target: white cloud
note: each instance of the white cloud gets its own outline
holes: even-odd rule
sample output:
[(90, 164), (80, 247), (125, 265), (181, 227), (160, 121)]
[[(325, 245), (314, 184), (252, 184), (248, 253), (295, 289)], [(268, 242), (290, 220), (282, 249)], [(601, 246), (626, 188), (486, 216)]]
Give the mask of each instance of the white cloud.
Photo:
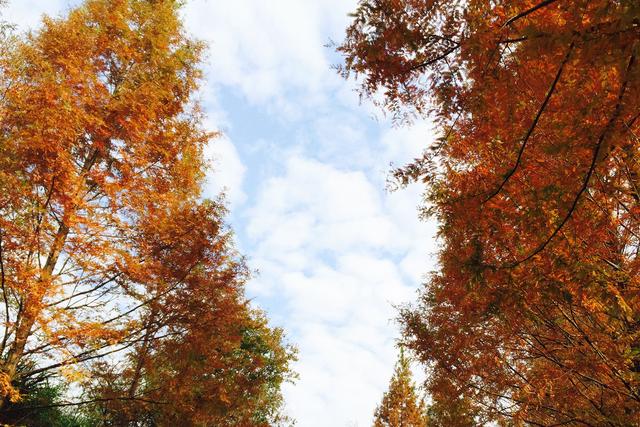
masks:
[(205, 150), (205, 156), (210, 163), (211, 167), (207, 175), (204, 191), (204, 196), (210, 198), (215, 198), (220, 192), (224, 191), (232, 209), (237, 207), (246, 200), (246, 195), (243, 189), (243, 182), (246, 170), (234, 145), (227, 137), (223, 135), (210, 141)]
[(326, 101), (326, 88), (339, 86), (339, 79), (330, 69), (332, 62), (329, 49), (324, 47), (330, 37), (341, 36), (347, 20), (347, 14), (352, 5), (341, 0), (288, 0), (258, 1), (240, 0), (229, 2), (193, 0), (187, 3), (184, 13), (190, 31), (197, 37), (210, 43), (210, 78), (212, 83), (236, 87), (253, 103), (269, 103), (275, 113), (294, 117), (301, 111), (291, 103), (291, 96), (302, 98), (308, 108)]
[(365, 129), (375, 122), (362, 120), (362, 115), (381, 116), (379, 111), (360, 103), (352, 82), (341, 81), (329, 67), (334, 59), (323, 45), (331, 37), (339, 39), (355, 2), (295, 0), (215, 2), (191, 1), (186, 12), (189, 29), (199, 37), (212, 42), (208, 71), (211, 87), (230, 87), (285, 125), (288, 140), (274, 140), (268, 137), (243, 148), (259, 154), (269, 170), (258, 188), (246, 189), (254, 194), (240, 213), (246, 218), (245, 243), (253, 267), (260, 269), (260, 275), (249, 284), (248, 293), (270, 306), (273, 322), (283, 325), (302, 353), (296, 367), (301, 376), (299, 383), (285, 388), (287, 404), (301, 427), (359, 425), (367, 425), (389, 379), (396, 356), (394, 341), (398, 332), (392, 320), (396, 315), (393, 304), (411, 301), (426, 267), (427, 254), (432, 251), (433, 226), (417, 221), (418, 188), (386, 195), (383, 188), (390, 161), (403, 164), (421, 154), (429, 127), (423, 124), (414, 130), (389, 129), (383, 137), (368, 134)]
[(301, 222), (314, 228), (312, 248), (306, 248), (316, 253), (327, 250), (336, 252), (357, 247), (389, 249), (388, 245), (393, 241), (394, 225), (382, 212), (382, 204), (378, 190), (361, 171), (342, 171), (323, 163), (298, 156), (293, 156), (286, 161), (287, 175), (269, 179), (260, 193), (256, 207), (252, 208), (251, 219), (247, 230), (250, 237), (261, 242), (261, 250), (266, 253), (275, 254), (286, 245), (297, 242), (298, 246), (288, 249), (299, 249), (300, 239), (304, 238), (304, 232), (299, 229)]
[(425, 120), (419, 120), (410, 127), (395, 127), (387, 130), (382, 136), (381, 141), (386, 150), (384, 157), (400, 166), (420, 156), (426, 148), (434, 142), (435, 131), (432, 123)]
[(68, 1), (70, 0), (9, 0), (7, 8), (0, 8), (0, 16), (6, 16), (6, 20), (16, 25), (19, 31), (24, 31), (38, 27), (44, 15), (56, 16), (62, 12), (71, 5), (78, 4), (80, 0)]
[(373, 410), (386, 386), (396, 357), (394, 342), (398, 332), (392, 321), (397, 314), (393, 306), (413, 299), (419, 267), (411, 262), (422, 255), (422, 269), (432, 241), (431, 227), (416, 220), (417, 192), (386, 194), (361, 171), (346, 170), (299, 155), (292, 155), (286, 160), (284, 173), (265, 181), (254, 206), (248, 210), (248, 234), (253, 255), (252, 264), (260, 268), (261, 274), (250, 286), (250, 291), (276, 302), (288, 331), (300, 349), (300, 361), (296, 366), (301, 376), (298, 385), (286, 388), (287, 403), (292, 413), (304, 427), (333, 425), (340, 426), (353, 422), (364, 425), (369, 423)]

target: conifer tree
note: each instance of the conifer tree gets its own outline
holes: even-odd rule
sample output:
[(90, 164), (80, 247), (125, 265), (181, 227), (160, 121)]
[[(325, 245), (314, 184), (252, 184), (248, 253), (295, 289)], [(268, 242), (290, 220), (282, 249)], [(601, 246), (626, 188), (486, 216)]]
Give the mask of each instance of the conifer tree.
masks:
[(428, 423), (428, 419), (426, 413), (424, 400), (418, 396), (415, 385), (412, 378), (409, 359), (404, 355), (404, 351), (401, 350), (399, 359), (396, 364), (394, 372), (390, 382), (388, 391), (384, 393), (382, 400), (380, 404), (375, 411), (373, 427), (425, 427)]

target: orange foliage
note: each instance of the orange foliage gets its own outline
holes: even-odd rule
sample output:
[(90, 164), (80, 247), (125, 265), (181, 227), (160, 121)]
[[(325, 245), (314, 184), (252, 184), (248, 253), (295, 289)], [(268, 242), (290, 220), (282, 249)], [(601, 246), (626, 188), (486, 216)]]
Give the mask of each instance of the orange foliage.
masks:
[(382, 103), (400, 120), (413, 113), (430, 113), (441, 127), (442, 137), (417, 160), (394, 173), (401, 184), (419, 180), (427, 184), (424, 212), (440, 221), (440, 267), (424, 288), (418, 305), (402, 311), (405, 341), (433, 371), (429, 381), (436, 402), (463, 398), (474, 405), (478, 420), (494, 420), (511, 425), (639, 425), (640, 401), (640, 214), (638, 144), (640, 92), (640, 4), (636, 1), (591, 1), (524, 0), (514, 1), (362, 0), (340, 50), (345, 56), (344, 74), (355, 73), (361, 77), (363, 95), (383, 94)]
[(373, 427), (426, 427), (428, 423), (424, 401), (419, 397), (412, 379), (409, 360), (405, 357), (404, 352), (401, 352), (400, 357), (395, 367), (394, 373), (390, 381), (389, 387), (388, 391), (384, 393), (381, 404), (376, 408)]
[[(75, 365), (91, 372), (97, 362), (101, 373), (126, 356), (132, 363), (125, 395), (126, 399), (160, 400), (159, 390), (184, 405), (197, 383), (203, 408), (182, 408), (196, 421), (221, 388), (211, 389), (205, 379), (214, 369), (234, 384), (225, 388), (230, 403), (240, 395), (247, 401), (265, 386), (277, 401), (279, 383), (287, 377), (291, 350), (283, 346), (281, 332), (269, 329), (262, 317), (247, 308), (242, 289), (249, 274), (242, 258), (236, 253), (223, 218), (226, 212), (220, 201), (202, 201), (200, 191), (206, 169), (201, 150), (213, 135), (203, 130), (201, 112), (192, 98), (200, 80), (199, 60), (204, 46), (186, 37), (178, 16), (179, 0), (90, 0), (61, 19), (46, 18), (42, 30), (21, 39), (13, 39), (0, 50), (0, 244), (1, 290), (0, 369), (3, 373), (2, 395), (13, 401), (20, 382), (58, 370), (76, 373)], [(258, 329), (266, 342), (262, 353), (244, 352), (241, 330)], [(252, 369), (274, 352), (274, 378), (250, 377)], [(207, 363), (180, 365), (183, 377), (165, 372), (187, 355)], [(163, 388), (150, 391), (150, 378), (164, 381)], [(241, 366), (233, 362), (238, 353), (252, 359)], [(231, 403), (220, 412), (233, 410)]]

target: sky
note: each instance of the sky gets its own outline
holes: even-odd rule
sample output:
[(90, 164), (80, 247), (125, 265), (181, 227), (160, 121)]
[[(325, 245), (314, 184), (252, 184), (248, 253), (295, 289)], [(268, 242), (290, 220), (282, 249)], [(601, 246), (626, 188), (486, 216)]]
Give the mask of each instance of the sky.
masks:
[[(299, 361), (293, 366), (300, 376), (298, 382), (284, 386), (287, 411), (301, 427), (368, 426), (390, 378), (397, 355), (396, 341), (399, 336), (395, 306), (413, 301), (424, 275), (435, 268), (435, 223), (418, 221), (419, 185), (391, 193), (385, 190), (390, 165), (402, 165), (419, 156), (435, 137), (429, 122), (418, 121), (409, 127), (394, 127), (382, 111), (357, 97), (355, 81), (342, 79), (332, 67), (341, 59), (327, 44), (341, 39), (357, 0), (189, 0), (182, 13), (188, 33), (210, 44), (204, 67), (206, 82), (198, 93), (207, 116), (206, 127), (224, 134), (210, 143), (206, 153), (213, 166), (205, 187), (205, 196), (212, 197), (225, 190), (238, 247), (256, 273), (246, 290), (253, 303), (267, 311), (273, 325), (285, 328), (288, 340), (299, 348)], [(43, 14), (59, 15), (80, 0), (10, 0), (3, 17), (23, 31), (37, 26)]]

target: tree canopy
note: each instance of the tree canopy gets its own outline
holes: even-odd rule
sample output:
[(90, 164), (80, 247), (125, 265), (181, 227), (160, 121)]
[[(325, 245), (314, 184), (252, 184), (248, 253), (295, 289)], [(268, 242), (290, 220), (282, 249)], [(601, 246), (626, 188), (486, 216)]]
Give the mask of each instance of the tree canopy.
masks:
[(175, 425), (177, 419), (181, 425), (267, 425), (282, 421), (280, 383), (293, 378), (289, 365), (295, 351), (285, 343), (282, 330), (270, 327), (263, 314), (251, 308), (243, 294), (249, 271), (242, 256), (234, 249), (223, 200), (203, 200), (201, 190), (207, 166), (202, 150), (214, 135), (202, 126), (203, 115), (194, 97), (201, 79), (199, 64), (204, 45), (186, 36), (179, 17), (180, 0), (88, 0), (61, 18), (45, 18), (41, 29), (25, 36), (7, 34), (0, 50), (0, 261), (1, 283), (0, 314), (0, 421), (13, 422), (29, 410), (30, 392), (55, 377), (82, 389), (82, 399), (62, 402), (65, 406), (81, 403), (99, 415), (105, 425)]
[(439, 220), (439, 265), (423, 288), (418, 303), (401, 311), (404, 341), (429, 369), (429, 389), (436, 403), (460, 402), (470, 405), (478, 423), (494, 421), (508, 425), (637, 425), (640, 411), (640, 258), (638, 133), (640, 128), (640, 69), (637, 58), (640, 39), (640, 3), (631, 0), (593, 1), (521, 0), (517, 1), (361, 0), (339, 51), (345, 56), (343, 75), (357, 74), (362, 94), (377, 100), (399, 120), (426, 113), (438, 124), (442, 137), (418, 159), (393, 173), (400, 186), (415, 181), (426, 183), (423, 214)]

